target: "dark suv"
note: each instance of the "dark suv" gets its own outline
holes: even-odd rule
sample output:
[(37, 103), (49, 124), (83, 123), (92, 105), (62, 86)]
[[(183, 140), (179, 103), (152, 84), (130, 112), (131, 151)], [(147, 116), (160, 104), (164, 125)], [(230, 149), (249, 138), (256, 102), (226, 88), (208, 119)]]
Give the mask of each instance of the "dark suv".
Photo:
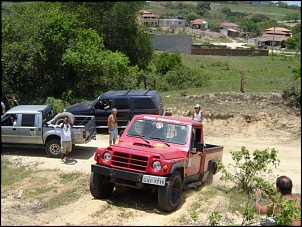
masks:
[(96, 124), (96, 128), (108, 128), (108, 118), (111, 113), (112, 108), (116, 108), (118, 111), (117, 115), (118, 125), (119, 128), (125, 128), (134, 115), (141, 114), (148, 114), (165, 115), (165, 111), (161, 97), (156, 90), (130, 90), (125, 90), (109, 91), (104, 93), (97, 98), (93, 101), (84, 102), (75, 104), (64, 110), (65, 111), (70, 112), (76, 115), (91, 115), (95, 116)]

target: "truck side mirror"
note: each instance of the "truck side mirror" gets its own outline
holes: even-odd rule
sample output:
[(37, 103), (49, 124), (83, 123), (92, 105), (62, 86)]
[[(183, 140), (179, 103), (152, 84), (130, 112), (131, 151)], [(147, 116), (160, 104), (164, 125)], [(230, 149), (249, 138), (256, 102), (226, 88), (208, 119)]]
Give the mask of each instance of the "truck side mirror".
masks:
[(204, 144), (199, 142), (198, 142), (196, 146), (196, 151), (198, 152), (202, 152), (204, 147)]

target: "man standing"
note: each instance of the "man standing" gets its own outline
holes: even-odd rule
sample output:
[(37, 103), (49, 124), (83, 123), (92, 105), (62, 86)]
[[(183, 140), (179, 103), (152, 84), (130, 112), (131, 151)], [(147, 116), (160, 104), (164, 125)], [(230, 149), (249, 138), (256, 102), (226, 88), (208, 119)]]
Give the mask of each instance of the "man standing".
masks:
[(200, 122), (201, 122), (203, 118), (203, 110), (202, 112), (201, 108), (199, 104), (196, 104), (194, 108), (196, 110), (193, 112), (192, 119)]
[[(63, 123), (60, 124), (61, 132), (61, 151), (60, 155), (61, 159), (61, 163), (65, 163), (66, 160), (67, 161), (69, 153), (71, 152), (72, 148), (72, 147), (71, 128), (73, 127), (72, 123), (69, 123), (69, 121), (67, 117), (65, 117)], [(64, 159), (65, 156), (65, 160)]]
[(115, 144), (118, 136), (118, 131), (117, 116), (117, 109), (115, 108), (113, 108), (111, 112), (111, 114), (108, 118), (108, 125), (109, 141), (109, 145)]

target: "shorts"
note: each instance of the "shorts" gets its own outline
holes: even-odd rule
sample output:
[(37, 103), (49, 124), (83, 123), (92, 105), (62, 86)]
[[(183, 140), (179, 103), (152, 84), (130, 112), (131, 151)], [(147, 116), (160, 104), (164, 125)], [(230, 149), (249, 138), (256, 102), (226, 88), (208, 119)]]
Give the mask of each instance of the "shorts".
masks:
[(118, 129), (116, 128), (112, 128), (110, 129), (109, 140), (117, 139), (118, 137)]
[(66, 152), (67, 151), (71, 152), (72, 148), (72, 141), (61, 141), (61, 153), (65, 154)]

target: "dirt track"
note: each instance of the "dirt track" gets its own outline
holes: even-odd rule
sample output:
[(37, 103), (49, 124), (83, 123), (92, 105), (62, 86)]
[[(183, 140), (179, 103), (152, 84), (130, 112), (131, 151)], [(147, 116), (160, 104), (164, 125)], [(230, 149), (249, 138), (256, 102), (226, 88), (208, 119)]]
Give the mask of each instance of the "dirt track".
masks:
[[(87, 173), (87, 182), (83, 186), (82, 196), (75, 202), (41, 213), (35, 208), (26, 209), (29, 205), (35, 207), (33, 200), (31, 205), (26, 204), (23, 199), (16, 199), (19, 188), (13, 188), (9, 195), (1, 195), (1, 225), (121, 225), (144, 225), (148, 226), (161, 225), (195, 225), (187, 221), (186, 217), (190, 217), (189, 211), (197, 200), (197, 192), (193, 190), (185, 191), (182, 196), (182, 203), (179, 209), (169, 214), (164, 214), (158, 211), (156, 205), (156, 197), (143, 192), (131, 191), (122, 192), (114, 195), (111, 202), (93, 199), (89, 191), (89, 183), (90, 165), (94, 163), (93, 154), (97, 147), (106, 147), (108, 143), (108, 134), (101, 133), (97, 135), (97, 140), (85, 145), (77, 146), (75, 150), (71, 153), (71, 157), (74, 161), (69, 164), (61, 164), (60, 160), (47, 158), (43, 149), (3, 148), (3, 154), (16, 164), (28, 166), (29, 168), (56, 169), (60, 172), (82, 172)], [(209, 117), (204, 120), (204, 134), (205, 142), (224, 146), (223, 162), (227, 164), (232, 162), (230, 152), (239, 150), (243, 145), (252, 152), (257, 149), (274, 148), (279, 151), (278, 156), (281, 162), (277, 169), (272, 170), (275, 175), (288, 175), (294, 182), (293, 192), (301, 194), (301, 116), (290, 113), (280, 113), (278, 108), (275, 113), (268, 113), (263, 109), (258, 114), (249, 117), (238, 114), (225, 119), (213, 119)], [(223, 197), (218, 196), (213, 202), (202, 204), (208, 208), (202, 212), (198, 209), (200, 223), (206, 223), (206, 219), (210, 212), (220, 207), (223, 202)], [(212, 186), (203, 188), (201, 194), (206, 192), (218, 184), (226, 184), (219, 180), (219, 174), (214, 176), (214, 182)], [(232, 217), (234, 223), (240, 223), (235, 214), (223, 214)], [(137, 203), (136, 208), (124, 204)], [(106, 206), (108, 210), (99, 213), (101, 208)], [(47, 178), (51, 180), (54, 176), (48, 175)], [(52, 174), (58, 174), (54, 170)]]

